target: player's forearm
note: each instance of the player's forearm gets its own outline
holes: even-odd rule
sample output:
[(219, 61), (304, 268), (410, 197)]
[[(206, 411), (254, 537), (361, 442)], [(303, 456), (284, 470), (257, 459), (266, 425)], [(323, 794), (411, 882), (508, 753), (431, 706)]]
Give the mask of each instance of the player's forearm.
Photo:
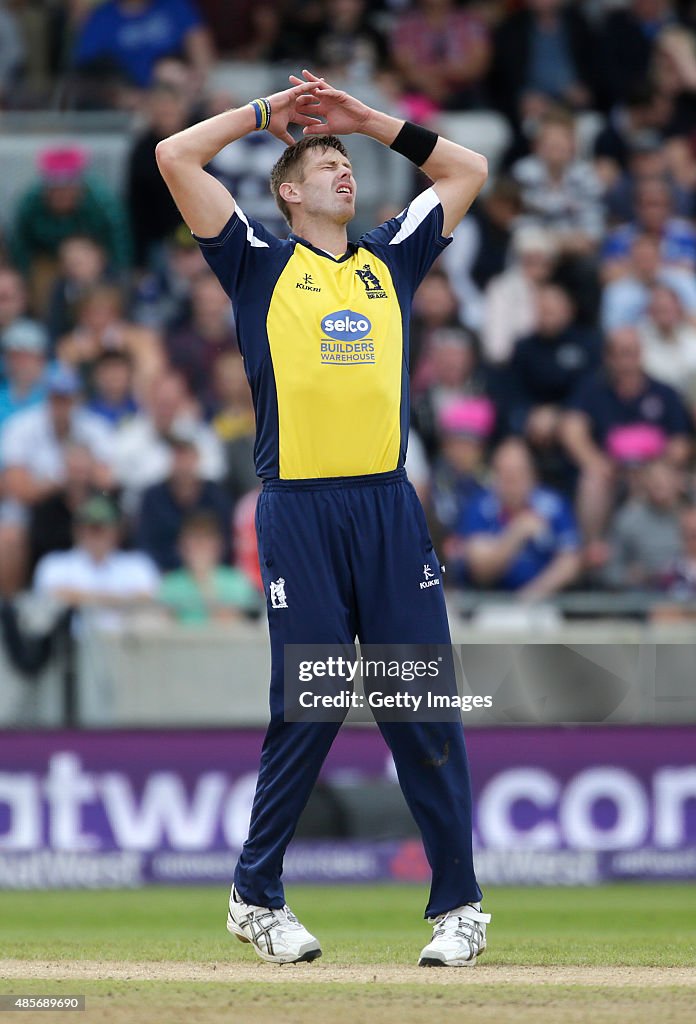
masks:
[[(487, 170), (487, 162), (483, 156), (440, 136), (432, 152), (421, 168), (434, 181), (461, 175), (462, 169), (470, 171), (481, 179), (481, 184), (485, 181)], [(404, 125), (406, 121), (371, 108), (360, 132), (387, 146), (391, 146)]]
[(374, 109), (370, 108), (366, 119), (360, 130), (361, 134), (366, 135), (389, 147), (404, 126), (405, 121)]
[(487, 177), (487, 160), (483, 155), (460, 145), (440, 136), (432, 153), (426, 162), (422, 166), (422, 170), (436, 183), (455, 179), (461, 181), (465, 177), (475, 190), (471, 200), (483, 186)]
[(398, 137), (391, 135), (401, 122), (386, 115), (368, 121), (372, 136), (384, 142), (416, 164), (433, 182), (433, 187), (443, 210), (441, 235), (449, 236), (465, 214), (485, 183), (488, 174), (486, 157), (417, 126), (407, 123), (398, 131)]
[(156, 148), (157, 161), (162, 166), (171, 163), (191, 163), (203, 168), (215, 155), (228, 144), (241, 138), (255, 130), (256, 124), (256, 115), (250, 104), (239, 108), (227, 111), (189, 127), (159, 142)]
[(380, 112), (370, 109), (364, 121), (357, 130), (394, 149), (418, 165), (431, 179), (443, 209), (442, 235), (449, 235), (464, 215), (485, 183), (488, 174), (486, 157), (426, 130)]

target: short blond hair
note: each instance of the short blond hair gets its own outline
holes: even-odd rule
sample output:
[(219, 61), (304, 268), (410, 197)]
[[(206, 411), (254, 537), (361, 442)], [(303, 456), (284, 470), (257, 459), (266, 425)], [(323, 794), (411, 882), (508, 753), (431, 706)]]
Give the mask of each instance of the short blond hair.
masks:
[(304, 158), (307, 152), (318, 150), (323, 152), (329, 149), (333, 149), (339, 152), (344, 157), (348, 158), (348, 153), (342, 142), (337, 136), (327, 135), (323, 136), (307, 136), (292, 145), (287, 147), (272, 169), (270, 177), (270, 189), (281, 212), (288, 223), (292, 228), (291, 211), (289, 206), (278, 192), (282, 183), (291, 180), (302, 181), (304, 170)]

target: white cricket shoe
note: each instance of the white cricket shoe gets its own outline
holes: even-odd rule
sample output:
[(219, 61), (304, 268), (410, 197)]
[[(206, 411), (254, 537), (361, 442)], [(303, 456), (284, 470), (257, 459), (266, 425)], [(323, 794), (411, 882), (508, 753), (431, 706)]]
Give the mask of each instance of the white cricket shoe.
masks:
[(434, 925), (432, 941), (420, 953), (419, 966), (425, 967), (444, 966), (460, 967), (465, 966), (473, 966), (486, 947), (486, 925), (491, 921), (491, 914), (481, 913), (480, 902), (456, 908), (431, 920)]
[(241, 941), (250, 943), (260, 958), (268, 962), (283, 964), (287, 963), (310, 962), (323, 955), (318, 940), (307, 931), (286, 904), (282, 909), (271, 909), (248, 904), (243, 901), (233, 885), (231, 890), (227, 920), (227, 930)]

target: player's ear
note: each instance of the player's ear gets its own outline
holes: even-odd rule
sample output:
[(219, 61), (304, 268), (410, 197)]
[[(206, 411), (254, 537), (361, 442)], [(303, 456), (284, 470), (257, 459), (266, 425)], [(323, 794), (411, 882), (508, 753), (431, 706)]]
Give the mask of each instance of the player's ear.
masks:
[(278, 191), (280, 196), (286, 204), (291, 205), (299, 203), (301, 200), (298, 189), (295, 183), (289, 182), (284, 182), (280, 184)]

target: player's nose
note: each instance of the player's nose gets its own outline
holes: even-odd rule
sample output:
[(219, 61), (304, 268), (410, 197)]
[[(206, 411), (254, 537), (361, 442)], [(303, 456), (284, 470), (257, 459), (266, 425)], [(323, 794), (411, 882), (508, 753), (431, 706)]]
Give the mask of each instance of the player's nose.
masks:
[(355, 191), (355, 180), (351, 171), (345, 170), (338, 175), (336, 186), (346, 185), (350, 187), (352, 193)]

